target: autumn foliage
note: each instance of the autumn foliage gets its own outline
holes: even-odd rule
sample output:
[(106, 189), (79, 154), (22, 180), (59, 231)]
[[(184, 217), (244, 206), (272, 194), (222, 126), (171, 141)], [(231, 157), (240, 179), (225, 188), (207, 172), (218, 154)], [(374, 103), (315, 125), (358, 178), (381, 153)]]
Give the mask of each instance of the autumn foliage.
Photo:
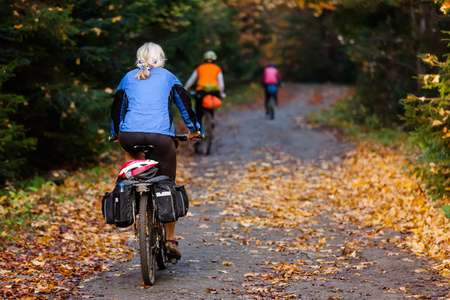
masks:
[[(81, 172), (66, 180), (64, 186), (45, 185), (37, 191), (28, 193), (26, 199), (30, 203), (29, 218), (14, 230), (2, 231), (0, 235), (1, 242), (0, 263), (0, 297), (4, 299), (22, 298), (35, 299), (48, 299), (49, 295), (54, 295), (50, 298), (69, 298), (75, 295), (74, 289), (83, 278), (96, 272), (108, 270), (110, 264), (129, 259), (132, 249), (125, 247), (131, 237), (110, 226), (106, 225), (101, 215), (101, 195), (111, 188), (110, 180), (116, 172), (114, 165), (102, 165), (94, 170)], [(6, 218), (8, 212), (4, 210), (0, 212), (1, 218)]]
[[(0, 72), (0, 139), (0, 183), (27, 173), (26, 165), (45, 169), (62, 165), (76, 169), (81, 162), (90, 162), (91, 169), (75, 172), (62, 186), (41, 182), (26, 190), (11, 186), (0, 193), (0, 229), (0, 298), (70, 298), (78, 293), (76, 286), (89, 275), (106, 270), (113, 264), (130, 258), (130, 230), (117, 230), (103, 223), (100, 210), (100, 195), (110, 190), (117, 166), (96, 162), (104, 149), (109, 125), (108, 118), (111, 95), (124, 72), (132, 68), (135, 48), (148, 38), (163, 45), (169, 58), (168, 66), (184, 80), (201, 59), (204, 50), (216, 50), (230, 83), (248, 82), (257, 78), (260, 67), (272, 59), (293, 80), (337, 81), (357, 79), (357, 92), (347, 113), (357, 115), (357, 120), (387, 125), (400, 122), (396, 117), (401, 114), (412, 134), (416, 159), (412, 164), (403, 150), (395, 150), (361, 142), (338, 163), (327, 162), (305, 165), (288, 156), (269, 155), (267, 162), (249, 162), (238, 167), (221, 166), (212, 176), (191, 178), (192, 170), (180, 160), (179, 183), (197, 187), (193, 199), (193, 206), (220, 199), (226, 204), (222, 213), (228, 221), (238, 222), (251, 234), (251, 227), (304, 228), (288, 241), (273, 241), (267, 246), (274, 251), (298, 249), (317, 251), (328, 243), (327, 239), (317, 235), (318, 243), (310, 244), (303, 236), (316, 234), (305, 228), (323, 214), (338, 223), (352, 222), (360, 226), (373, 228), (374, 236), (390, 228), (402, 236), (386, 242), (435, 259), (437, 264), (419, 271), (449, 276), (449, 226), (445, 213), (450, 214), (448, 199), (450, 173), (448, 151), (450, 132), (448, 101), (449, 59), (441, 59), (440, 30), (448, 21), (441, 12), (448, 13), (450, 2), (394, 1), (287, 1), (251, 0), (243, 1), (195, 0), (170, 2), (160, 1), (135, 1), (126, 5), (119, 1), (60, 1), (57, 6), (45, 1), (3, 1), (0, 5)], [(344, 270), (345, 264), (337, 262), (358, 252), (354, 243), (329, 267), (322, 261), (316, 271), (307, 272), (304, 260), (292, 265), (281, 261), (267, 263), (268, 272), (244, 274), (247, 295), (268, 295), (276, 288), (282, 290), (287, 280), (302, 280)], [(444, 211), (436, 208), (427, 193), (431, 191)], [(412, 76), (418, 76), (422, 94)]]
[[(413, 168), (413, 172), (423, 179), (426, 184), (427, 191), (438, 201), (438, 205), (442, 207), (448, 216), (450, 216), (450, 206), (447, 202), (450, 195), (449, 191), (450, 177), (449, 141), (450, 135), (449, 131), (450, 125), (449, 114), (449, 77), (448, 72), (450, 68), (450, 61), (447, 53), (442, 60), (435, 54), (428, 53), (419, 55), (423, 62), (432, 68), (428, 74), (423, 73), (418, 75), (418, 84), (422, 87), (422, 91), (409, 95), (401, 101), (405, 109), (405, 113), (402, 118), (407, 126), (411, 129), (411, 142), (416, 152), (411, 161)], [(442, 1), (441, 11), (447, 13), (450, 3), (447, 1)]]
[[(360, 143), (338, 163), (326, 161), (305, 165), (286, 155), (274, 152), (266, 153), (266, 160), (249, 162), (244, 165), (225, 168), (208, 169), (208, 176), (195, 178), (192, 183), (203, 188), (195, 197), (196, 204), (211, 203), (222, 206), (223, 222), (238, 222), (247, 234), (234, 236), (241, 244), (250, 245), (253, 252), (258, 250), (295, 253), (318, 253), (313, 262), (300, 259), (296, 262), (276, 261), (266, 261), (257, 272), (244, 275), (247, 279), (242, 285), (251, 296), (276, 299), (295, 298), (301, 295), (283, 292), (292, 282), (301, 281), (315, 282), (353, 270), (366, 268), (378, 262), (363, 259), (364, 263), (352, 260), (365, 245), (394, 245), (400, 249), (411, 250), (418, 256), (426, 256), (435, 259), (435, 264), (420, 268), (417, 272), (449, 276), (448, 257), (450, 249), (448, 233), (450, 229), (448, 221), (443, 212), (435, 207), (433, 201), (427, 195), (422, 184), (418, 178), (406, 176), (402, 168), (408, 160), (403, 152), (367, 143)], [(325, 217), (335, 226), (353, 230), (365, 229), (369, 242), (355, 235), (340, 251), (323, 254), (333, 242), (332, 237), (324, 235), (320, 219)], [(285, 235), (276, 240), (261, 242), (253, 229), (284, 228)], [(384, 236), (388, 230), (395, 230), (397, 236), (389, 238)], [(320, 259), (321, 255), (327, 256), (326, 260)]]

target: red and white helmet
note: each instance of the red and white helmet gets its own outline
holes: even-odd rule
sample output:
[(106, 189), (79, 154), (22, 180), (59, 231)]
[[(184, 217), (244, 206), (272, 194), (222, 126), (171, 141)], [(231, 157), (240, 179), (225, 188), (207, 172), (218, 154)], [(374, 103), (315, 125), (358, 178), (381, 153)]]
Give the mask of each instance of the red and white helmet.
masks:
[(134, 179), (148, 179), (154, 176), (158, 169), (155, 166), (159, 163), (156, 161), (147, 159), (139, 159), (130, 161), (123, 165), (119, 172), (118, 176), (119, 178)]

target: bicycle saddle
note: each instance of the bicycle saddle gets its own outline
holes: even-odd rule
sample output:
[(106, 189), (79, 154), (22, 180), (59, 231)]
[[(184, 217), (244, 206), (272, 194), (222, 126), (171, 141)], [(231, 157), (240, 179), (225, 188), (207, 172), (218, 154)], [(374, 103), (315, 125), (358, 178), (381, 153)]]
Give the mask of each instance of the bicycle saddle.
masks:
[(152, 145), (137, 145), (133, 147), (135, 148), (134, 149), (140, 152), (144, 152), (143, 153), (147, 152), (152, 151), (154, 150), (154, 146)]

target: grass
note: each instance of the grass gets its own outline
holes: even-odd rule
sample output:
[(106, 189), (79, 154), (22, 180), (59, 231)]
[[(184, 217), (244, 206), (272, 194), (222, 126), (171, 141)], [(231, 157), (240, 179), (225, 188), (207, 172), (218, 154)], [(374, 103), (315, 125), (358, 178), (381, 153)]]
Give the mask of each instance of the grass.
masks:
[(369, 141), (391, 147), (403, 147), (409, 144), (408, 137), (408, 133), (403, 130), (401, 126), (395, 125), (388, 127), (382, 126), (381, 122), (377, 116), (373, 114), (369, 114), (364, 107), (355, 107), (353, 99), (349, 98), (339, 102), (326, 110), (310, 113), (307, 117), (308, 121), (327, 127), (333, 127), (343, 132), (347, 138), (359, 140)]
[(227, 98), (223, 102), (224, 104), (222, 109), (227, 109), (234, 105), (239, 105), (254, 102), (257, 97), (263, 93), (263, 87), (252, 81), (251, 83), (232, 86), (226, 90)]

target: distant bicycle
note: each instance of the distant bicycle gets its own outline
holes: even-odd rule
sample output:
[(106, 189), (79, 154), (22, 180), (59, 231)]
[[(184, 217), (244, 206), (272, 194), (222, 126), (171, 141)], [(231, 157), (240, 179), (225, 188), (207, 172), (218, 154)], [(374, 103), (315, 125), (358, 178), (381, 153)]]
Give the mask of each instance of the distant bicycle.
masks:
[(277, 86), (275, 85), (267, 85), (266, 90), (267, 88), (268, 97), (266, 100), (265, 107), (266, 105), (266, 114), (271, 120), (274, 119), (275, 115), (276, 97), (277, 90)]
[[(202, 99), (202, 108), (201, 127), (201, 131), (203, 138), (199, 140), (195, 146), (195, 152), (201, 154), (206, 155), (210, 154), (211, 146), (212, 145), (214, 126), (215, 127), (213, 115), (214, 109), (217, 109), (221, 104), (221, 100), (217, 97), (210, 94), (206, 94)], [(194, 98), (198, 94), (194, 91), (190, 93)]]

